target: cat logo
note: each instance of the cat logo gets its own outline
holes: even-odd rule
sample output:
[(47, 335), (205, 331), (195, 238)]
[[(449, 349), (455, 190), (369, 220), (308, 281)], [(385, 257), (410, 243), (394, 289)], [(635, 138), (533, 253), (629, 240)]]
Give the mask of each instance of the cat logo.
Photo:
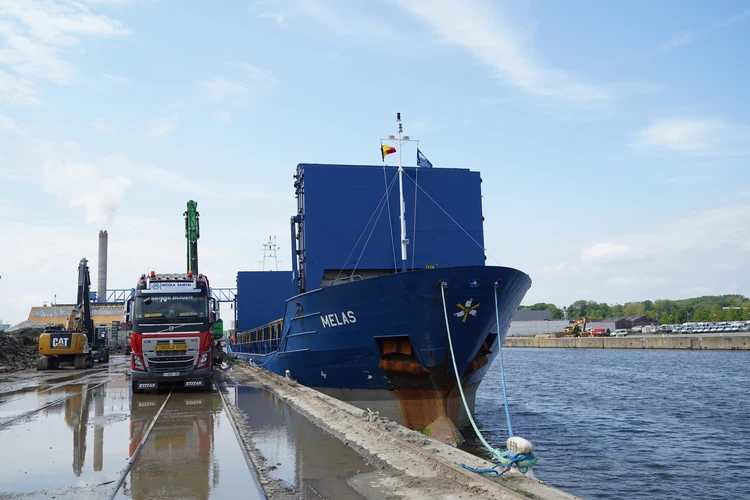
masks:
[(51, 346), (53, 349), (56, 348), (63, 348), (61, 349), (69, 348), (70, 337), (53, 337), (51, 340)]

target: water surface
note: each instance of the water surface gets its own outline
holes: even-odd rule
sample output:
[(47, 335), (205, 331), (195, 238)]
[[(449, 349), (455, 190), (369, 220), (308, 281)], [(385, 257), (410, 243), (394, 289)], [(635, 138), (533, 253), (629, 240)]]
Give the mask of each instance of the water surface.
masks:
[[(662, 499), (683, 498), (720, 499), (750, 497), (750, 353), (709, 351), (532, 349), (507, 348), (503, 350), (514, 433), (533, 441), (540, 459), (535, 471), (538, 478), (552, 485), (585, 498), (631, 499), (636, 498)], [(480, 428), (494, 445), (503, 445), (507, 436), (499, 364), (496, 360), (478, 391), (476, 411)], [(481, 444), (471, 431), (464, 431), (468, 448), (480, 454)]]

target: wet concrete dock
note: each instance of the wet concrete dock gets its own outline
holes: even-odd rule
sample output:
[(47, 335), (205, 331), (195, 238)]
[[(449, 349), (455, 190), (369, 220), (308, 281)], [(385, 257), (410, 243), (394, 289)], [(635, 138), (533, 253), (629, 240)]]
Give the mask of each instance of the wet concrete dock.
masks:
[(360, 498), (378, 499), (395, 498), (436, 499), (445, 498), (575, 498), (518, 474), (505, 477), (501, 485), (457, 467), (462, 459), (480, 467), (484, 461), (402, 427), (362, 413), (346, 404), (239, 362), (215, 371), (213, 392), (178, 389), (135, 395), (130, 390), (128, 358), (121, 356), (90, 370), (29, 371), (0, 375), (0, 498), (127, 498), (140, 499), (277, 498), (281, 499)]
[[(0, 456), (0, 498), (223, 498), (266, 498), (250, 468), (224, 411), (221, 396), (215, 392), (180, 392), (133, 395), (130, 390), (127, 360), (123, 357), (97, 369), (73, 372), (42, 373), (37, 377), (24, 377), (0, 384), (0, 446), (4, 451)], [(136, 458), (135, 452), (165, 400), (164, 408)]]

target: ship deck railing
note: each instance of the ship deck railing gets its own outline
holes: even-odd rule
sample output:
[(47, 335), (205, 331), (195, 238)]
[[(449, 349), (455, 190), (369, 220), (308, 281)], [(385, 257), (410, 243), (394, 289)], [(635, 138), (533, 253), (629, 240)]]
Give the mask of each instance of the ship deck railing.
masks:
[(267, 340), (262, 340), (239, 343), (232, 343), (232, 350), (237, 353), (256, 354), (270, 354), (278, 350), (280, 342), (280, 339), (265, 339)]

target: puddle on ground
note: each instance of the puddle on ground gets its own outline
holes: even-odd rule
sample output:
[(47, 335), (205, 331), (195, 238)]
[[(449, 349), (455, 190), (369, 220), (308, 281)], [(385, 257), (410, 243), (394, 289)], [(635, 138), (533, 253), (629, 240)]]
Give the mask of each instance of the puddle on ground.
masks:
[(15, 407), (16, 403), (24, 402), (26, 396), (0, 407), (12, 406), (18, 414), (43, 405), (45, 400), (52, 400), (78, 392), (82, 392), (61, 403), (0, 428), (0, 442), (4, 451), (0, 456), (0, 497), (10, 497), (27, 495), (41, 496), (40, 492), (61, 488), (95, 486), (117, 479), (127, 457), (128, 443), (129, 384), (124, 378), (87, 391), (93, 384), (70, 385), (44, 393), (29, 395), (38, 399), (25, 402), (27, 407)]
[(40, 389), (34, 385), (29, 387), (25, 387), (15, 390), (13, 390), (0, 394), (0, 408), (4, 404), (17, 400), (25, 394), (36, 392)]
[[(264, 498), (262, 491), (255, 483), (230, 423), (222, 409), (222, 402), (219, 393), (199, 392), (180, 393), (174, 392), (144, 445), (129, 474), (115, 498), (132, 498), (187, 499)], [(141, 400), (142, 395), (135, 395), (133, 401), (130, 424), (131, 433), (130, 442), (131, 454), (135, 451), (159, 406), (151, 406), (151, 400)]]
[(243, 424), (255, 446), (263, 456), (270, 470), (268, 475), (287, 484), (300, 494), (300, 498), (364, 498), (348, 484), (347, 480), (356, 474), (374, 471), (375, 467), (366, 464), (359, 454), (334, 437), (315, 425), (271, 392), (258, 388), (240, 386), (235, 389), (234, 402), (248, 416)]
[(46, 379), (42, 381), (43, 384), (52, 385), (75, 380), (88, 376), (92, 375), (94, 373), (100, 373), (106, 371), (108, 371), (108, 367), (104, 367), (97, 369), (90, 369), (82, 372), (78, 370), (71, 368), (66, 369), (65, 371), (74, 371), (71, 374), (62, 376), (54, 376)]
[[(66, 385), (58, 388), (46, 390), (36, 387), (14, 393), (9, 398), (4, 404), (0, 405), (0, 424), (34, 409), (39, 408), (54, 401), (80, 392), (86, 388), (87, 384), (77, 384), (73, 385)], [(55, 405), (43, 411), (49, 413), (61, 413), (65, 407), (62, 405)]]

